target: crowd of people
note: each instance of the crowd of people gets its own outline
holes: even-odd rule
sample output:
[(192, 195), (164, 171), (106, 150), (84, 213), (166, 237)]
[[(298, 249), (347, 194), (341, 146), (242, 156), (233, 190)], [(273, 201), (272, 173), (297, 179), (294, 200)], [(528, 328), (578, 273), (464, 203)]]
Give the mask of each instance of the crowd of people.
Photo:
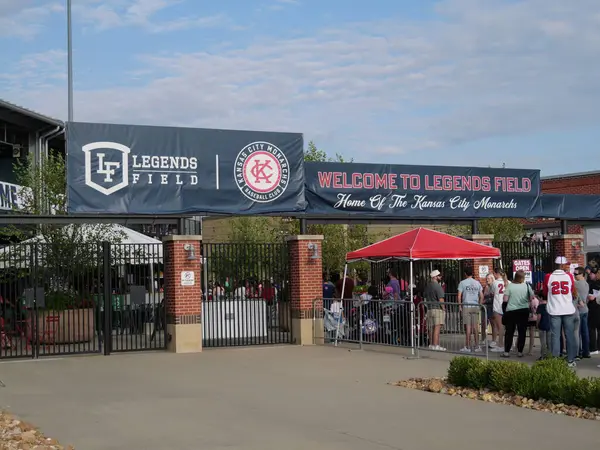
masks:
[[(510, 282), (503, 270), (497, 269), (486, 277), (485, 286), (474, 278), (472, 268), (468, 267), (464, 269), (464, 278), (458, 286), (458, 305), (466, 332), (465, 345), (460, 352), (467, 353), (483, 351), (481, 345), (488, 345), (490, 351), (500, 353), (504, 357), (510, 357), (516, 332), (516, 349), (518, 357), (523, 357), (528, 333), (530, 338), (528, 354), (532, 354), (536, 329), (541, 347), (539, 358), (565, 357), (570, 367), (575, 367), (578, 360), (600, 354), (600, 278), (597, 267), (577, 267), (572, 274), (567, 258), (560, 256), (554, 260), (555, 271), (544, 274), (538, 266), (529, 281), (524, 271), (517, 271)], [(430, 350), (445, 351), (440, 345), (440, 332), (445, 323), (446, 308), (444, 291), (441, 286), (442, 275), (437, 269), (430, 273), (430, 281), (424, 292), (427, 309), (427, 322)], [(485, 337), (488, 324), (491, 328), (491, 341), (480, 342), (480, 332)], [(486, 324), (483, 320), (481, 313), (485, 309)]]

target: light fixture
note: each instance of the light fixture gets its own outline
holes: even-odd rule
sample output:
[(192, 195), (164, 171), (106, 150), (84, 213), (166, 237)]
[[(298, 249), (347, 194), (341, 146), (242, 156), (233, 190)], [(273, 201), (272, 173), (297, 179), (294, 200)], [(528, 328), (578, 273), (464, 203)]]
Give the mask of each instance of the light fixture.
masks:
[(312, 251), (312, 256), (311, 254), (310, 259), (317, 260), (315, 259), (319, 259), (318, 246), (316, 243), (308, 243), (308, 250), (311, 251)]
[(184, 245), (184, 249), (188, 254), (187, 259), (191, 261), (192, 260), (196, 260), (195, 248), (193, 244), (186, 244)]

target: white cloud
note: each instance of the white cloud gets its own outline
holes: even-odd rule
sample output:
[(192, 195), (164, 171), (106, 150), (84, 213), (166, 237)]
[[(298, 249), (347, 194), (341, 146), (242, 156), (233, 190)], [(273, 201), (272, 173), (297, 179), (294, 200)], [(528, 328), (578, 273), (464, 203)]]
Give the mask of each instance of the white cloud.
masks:
[(5, 37), (14, 37), (24, 39), (29, 39), (41, 32), (48, 17), (55, 13), (63, 11), (63, 7), (59, 1), (41, 3), (30, 0), (0, 0), (0, 38)]
[[(308, 139), (326, 143), (330, 149), (366, 162), (378, 154), (383, 157), (398, 148), (403, 152), (427, 150), (493, 137), (562, 130), (598, 123), (600, 114), (600, 29), (598, 22), (600, 3), (596, 0), (572, 2), (481, 0), (447, 0), (437, 6), (443, 20), (407, 23), (405, 19), (353, 24), (292, 39), (257, 38), (240, 49), (221, 47), (191, 54), (142, 55), (137, 76), (149, 81), (136, 80), (137, 88), (116, 86), (109, 89), (75, 92), (75, 118), (81, 120), (230, 128), (304, 131)], [(63, 87), (41, 93), (23, 88), (10, 93), (12, 100), (52, 115), (66, 116), (66, 93)], [(136, 13), (139, 20), (147, 20), (159, 1)]]
[(223, 15), (201, 16), (184, 16), (171, 20), (163, 20), (158, 17), (165, 10), (186, 1), (184, 0), (81, 0), (81, 2), (73, 4), (73, 11), (81, 22), (93, 29), (101, 31), (119, 27), (139, 27), (153, 33), (173, 31), (192, 28), (201, 28), (230, 25), (228, 18)]

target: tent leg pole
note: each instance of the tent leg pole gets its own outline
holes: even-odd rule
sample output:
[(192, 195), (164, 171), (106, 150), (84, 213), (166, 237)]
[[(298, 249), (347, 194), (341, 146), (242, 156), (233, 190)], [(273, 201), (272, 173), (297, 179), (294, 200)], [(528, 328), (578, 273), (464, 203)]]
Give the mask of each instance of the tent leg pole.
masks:
[(411, 335), (411, 353), (414, 357), (415, 353), (414, 337), (416, 326), (415, 322), (414, 305), (414, 301), (413, 292), (414, 288), (413, 265), (413, 261), (411, 258), (410, 263), (410, 309), (411, 331), (410, 329)]
[[(342, 286), (342, 292), (340, 292), (340, 300), (342, 304), (342, 315), (344, 311), (344, 305), (343, 300), (345, 288), (348, 265), (346, 262), (344, 269), (344, 272)], [(337, 325), (335, 342), (334, 346), (338, 345), (339, 330), (340, 324), (338, 320), (338, 325)]]

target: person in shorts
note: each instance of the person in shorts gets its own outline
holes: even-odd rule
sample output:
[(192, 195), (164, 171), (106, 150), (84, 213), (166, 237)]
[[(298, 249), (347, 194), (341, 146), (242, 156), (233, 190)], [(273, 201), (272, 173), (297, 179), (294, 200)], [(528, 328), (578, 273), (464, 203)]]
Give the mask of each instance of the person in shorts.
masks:
[(440, 331), (445, 322), (445, 316), (444, 293), (441, 283), (441, 273), (437, 270), (433, 270), (430, 275), (430, 281), (425, 288), (424, 293), (424, 298), (427, 309), (427, 326), (430, 342), (429, 349), (439, 351), (445, 351), (446, 349), (440, 346)]
[[(465, 279), (460, 282), (458, 288), (458, 301), (462, 315), (462, 319), (466, 330), (466, 335), (465, 346), (461, 350), (462, 353), (481, 352), (482, 350), (479, 344), (479, 333), (478, 329), (481, 323), (481, 306), (484, 300), (482, 284), (473, 278), (473, 269), (467, 266), (464, 270)], [(473, 342), (471, 339), (473, 334)]]

